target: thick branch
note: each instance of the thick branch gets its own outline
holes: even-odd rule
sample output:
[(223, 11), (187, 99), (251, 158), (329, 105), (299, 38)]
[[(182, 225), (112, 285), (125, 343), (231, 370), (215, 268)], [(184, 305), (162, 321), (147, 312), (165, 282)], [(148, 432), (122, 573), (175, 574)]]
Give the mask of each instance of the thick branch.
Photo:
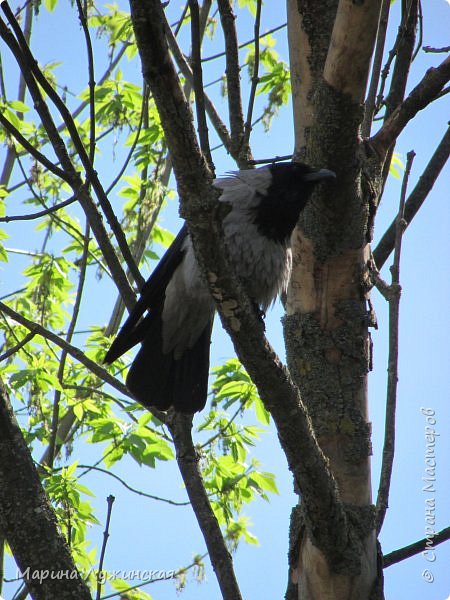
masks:
[(333, 551), (339, 552), (340, 546), (347, 543), (345, 514), (325, 458), (316, 442), (306, 410), (300, 400), (299, 393), (274, 352), (263, 336), (262, 326), (251, 305), (229, 267), (221, 241), (220, 226), (211, 216), (217, 208), (216, 195), (209, 184), (210, 175), (200, 153), (196, 140), (190, 111), (168, 53), (164, 35), (164, 19), (160, 2), (156, 0), (131, 0), (131, 13), (144, 73), (155, 99), (170, 151), (178, 184), (182, 214), (186, 217), (197, 257), (208, 282), (224, 326), (233, 339), (238, 354), (258, 388), (265, 405), (271, 412), (277, 427), (282, 446), (306, 507), (312, 517), (308, 524), (311, 530), (311, 536), (326, 552), (334, 545)]
[(412, 91), (406, 99), (392, 114), (387, 120), (383, 126), (371, 139), (371, 143), (380, 156), (384, 157), (391, 144), (394, 143), (397, 138), (409, 122), (421, 110), (430, 104), (439, 94), (447, 82), (450, 81), (450, 57), (447, 57), (438, 67), (429, 69), (421, 81)]
[(401, 561), (416, 555), (426, 550), (432, 553), (434, 547), (450, 539), (450, 527), (447, 527), (436, 534), (427, 538), (424, 538), (403, 548), (393, 551), (383, 557), (383, 567), (386, 568), (391, 566)]
[[(406, 226), (408, 226), (424, 202), (431, 190), (441, 171), (445, 165), (450, 155), (450, 127), (448, 127), (446, 132), (421, 176), (417, 184), (411, 193), (405, 205), (405, 216)], [(381, 269), (394, 248), (395, 238), (395, 219), (384, 234), (377, 246), (373, 252), (373, 258), (378, 269)]]
[(381, 4), (381, 0), (374, 0), (368, 3), (353, 2), (349, 0), (340, 0), (334, 25), (330, 46), (323, 73), (325, 81), (337, 91), (350, 95), (353, 102), (358, 103), (363, 102), (365, 94), (371, 59), (376, 36)]
[[(54, 512), (45, 494), (28, 448), (15, 418), (4, 385), (0, 381), (0, 528), (6, 537), (29, 590), (35, 600), (44, 600), (50, 598), (57, 598), (63, 600), (91, 600), (91, 596), (83, 578), (77, 572), (66, 542), (60, 532)], [(32, 577), (33, 572), (49, 574), (41, 579)], [(76, 578), (70, 577), (70, 573), (78, 574)], [(66, 576), (56, 575), (66, 572)]]

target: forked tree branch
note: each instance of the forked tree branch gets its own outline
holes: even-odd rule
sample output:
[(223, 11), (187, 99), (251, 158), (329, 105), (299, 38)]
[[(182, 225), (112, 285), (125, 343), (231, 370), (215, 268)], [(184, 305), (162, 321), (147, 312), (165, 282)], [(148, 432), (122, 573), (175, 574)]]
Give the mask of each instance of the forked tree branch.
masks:
[(307, 523), (312, 538), (326, 554), (338, 552), (348, 545), (346, 516), (326, 460), (315, 439), (306, 409), (301, 401), (299, 392), (273, 350), (263, 336), (263, 328), (248, 299), (230, 268), (227, 260), (217, 219), (212, 216), (217, 209), (216, 192), (210, 185), (211, 177), (198, 149), (192, 118), (166, 45), (164, 30), (164, 17), (160, 0), (131, 0), (131, 14), (144, 74), (153, 93), (171, 154), (180, 197), (182, 214), (187, 220), (197, 258), (209, 285), (225, 328), (233, 339), (237, 353), (258, 388), (266, 407), (271, 413), (277, 426), (280, 441), (310, 517)]
[(399, 209), (396, 221), (396, 226), (394, 258), (391, 268), (392, 279), (390, 287), (393, 293), (389, 296), (389, 347), (387, 392), (385, 426), (385, 432), (383, 450), (381, 473), (376, 505), (376, 525), (377, 535), (381, 531), (388, 505), (395, 446), (395, 422), (397, 398), (398, 366), (399, 331), (399, 313), (401, 289), (400, 284), (400, 259), (403, 233), (405, 229), (404, 211), (407, 186), (412, 164), (415, 154), (412, 150), (407, 156), (407, 160), (400, 197)]
[[(194, 80), (192, 70), (183, 54), (171, 29), (164, 15), (165, 32), (167, 37), (167, 42), (177, 65), (182, 74), (191, 85), (193, 87)], [(226, 150), (234, 157), (235, 157), (232, 151), (232, 147), (230, 135), (226, 126), (223, 122), (220, 116), (209, 97), (205, 93), (205, 108), (209, 118)]]
[(430, 68), (419, 83), (397, 109), (392, 113), (383, 126), (371, 139), (371, 144), (381, 157), (385, 156), (389, 148), (394, 142), (409, 122), (419, 111), (423, 109), (436, 99), (447, 82), (450, 81), (450, 57), (447, 57), (438, 67)]
[(369, 137), (373, 120), (376, 110), (376, 103), (377, 93), (380, 77), (389, 16), (391, 0), (382, 0), (382, 3), (378, 27), (376, 44), (373, 61), (371, 77), (368, 91), (365, 103), (365, 109), (361, 132), (363, 138)]
[[(417, 184), (406, 201), (405, 208), (405, 216), (406, 226), (409, 226), (414, 217), (426, 199), (450, 155), (450, 127), (448, 127), (442, 139), (421, 176)], [(395, 243), (395, 219), (384, 234), (373, 252), (373, 256), (376, 266), (380, 270), (393, 250)]]

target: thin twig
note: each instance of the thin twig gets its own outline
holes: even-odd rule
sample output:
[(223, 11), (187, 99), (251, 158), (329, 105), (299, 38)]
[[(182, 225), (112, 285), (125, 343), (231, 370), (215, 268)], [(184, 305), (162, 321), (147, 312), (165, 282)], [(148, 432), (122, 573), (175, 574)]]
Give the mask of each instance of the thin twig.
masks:
[[(106, 190), (105, 194), (109, 195), (121, 178), (127, 168), (135, 150), (139, 140), (142, 129), (143, 121), (145, 112), (148, 108), (148, 87), (144, 84), (143, 92), (142, 97), (142, 103), (140, 117), (138, 125), (136, 130), (136, 134), (127, 156), (121, 168), (111, 183)], [(137, 260), (137, 264), (140, 264)]]
[(51, 172), (58, 177), (70, 184), (71, 180), (69, 176), (61, 169), (53, 163), (25, 138), (4, 115), (0, 111), (0, 122), (6, 130), (11, 135), (26, 149), (28, 153), (34, 157), (34, 158)]
[(95, 155), (96, 125), (95, 110), (95, 87), (96, 85), (94, 71), (94, 58), (91, 38), (86, 17), (80, 0), (76, 0), (79, 18), (84, 33), (88, 59), (88, 66), (89, 80), (88, 84), (89, 90), (89, 103), (90, 123), (89, 146), (89, 158), (93, 166)]
[(254, 61), (253, 72), (251, 80), (251, 85), (244, 134), (244, 145), (248, 145), (252, 128), (252, 119), (255, 99), (257, 86), (259, 82), (259, 72), (260, 50), (260, 26), (261, 14), (262, 0), (257, 0), (257, 4), (254, 27)]
[(385, 431), (381, 472), (376, 505), (376, 524), (377, 534), (381, 531), (388, 505), (390, 487), (395, 448), (395, 423), (397, 392), (398, 372), (399, 317), (399, 311), (401, 290), (400, 283), (400, 262), (402, 238), (404, 230), (404, 210), (407, 186), (413, 160), (415, 155), (414, 151), (407, 153), (407, 159), (400, 197), (399, 209), (396, 224), (396, 233), (394, 259), (391, 268), (392, 279), (391, 288), (394, 292), (389, 300), (389, 348), (387, 394), (385, 425)]
[[(89, 254), (89, 240), (90, 228), (86, 219), (86, 224), (83, 249), (80, 264), (78, 285), (71, 318), (66, 335), (66, 343), (71, 343), (76, 326), (80, 310), (86, 275), (87, 266), (87, 262)], [(59, 409), (61, 397), (61, 389), (55, 389), (54, 396), (50, 437), (48, 453), (48, 467), (52, 467), (56, 455), (55, 452), (59, 422)], [(57, 379), (61, 385), (63, 381), (67, 355), (67, 350), (62, 350), (58, 366)]]
[(275, 157), (263, 159), (252, 159), (248, 161), (250, 165), (267, 164), (271, 164), (282, 161), (291, 160), (292, 160), (293, 155), (291, 154), (289, 155), (277, 156)]
[(102, 468), (97, 466), (90, 465), (78, 464), (76, 468), (80, 468), (86, 469), (85, 473), (94, 470), (105, 474), (113, 478), (119, 482), (127, 489), (137, 495), (151, 499), (157, 501), (169, 504), (175, 506), (186, 506), (191, 505), (189, 501), (180, 502), (146, 493), (131, 486), (124, 480), (111, 471)]
[(112, 494), (107, 497), (107, 513), (105, 529), (103, 533), (103, 540), (100, 557), (99, 564), (96, 595), (96, 600), (100, 600), (101, 596), (102, 582), (102, 578), (103, 566), (105, 555), (107, 543), (109, 536), (109, 530), (112, 508), (115, 498)]
[(428, 548), (430, 549), (450, 539), (450, 527), (447, 527), (442, 530), (431, 537), (424, 538), (402, 548), (389, 553), (383, 557), (383, 567), (386, 568), (391, 566), (401, 561), (416, 555)]
[(76, 196), (72, 196), (72, 197), (64, 201), (54, 205), (44, 210), (24, 215), (14, 215), (10, 216), (0, 217), (0, 222), (7, 222), (17, 221), (32, 220), (40, 218), (46, 216), (55, 212), (77, 201), (78, 198)]
[[(287, 22), (277, 26), (260, 35), (259, 38), (261, 40), (270, 35), (287, 27)], [(202, 62), (206, 62), (215, 60), (221, 57), (226, 56), (226, 51), (221, 52), (202, 59)], [(249, 46), (255, 43), (255, 37), (243, 43), (239, 44), (238, 48), (241, 49), (245, 47)]]
[(361, 133), (363, 138), (369, 137), (375, 112), (377, 91), (379, 83), (386, 37), (391, 0), (383, 0), (380, 14), (376, 45), (373, 61), (370, 84), (365, 103), (365, 110)]
[(0, 362), (4, 361), (15, 353), (17, 352), (29, 342), (36, 334), (35, 332), (29, 332), (26, 336), (11, 348), (0, 355)]
[(193, 85), (195, 96), (195, 101), (197, 121), (200, 147), (211, 172), (214, 172), (214, 166), (211, 155), (205, 109), (205, 97), (203, 85), (203, 77), (201, 61), (201, 45), (199, 8), (197, 0), (189, 0), (190, 13), (191, 17), (191, 44), (192, 48), (191, 53), (191, 64), (193, 76)]
[(0, 302), (0, 311), (15, 321), (24, 326), (32, 332), (43, 337), (48, 340), (54, 343), (61, 348), (66, 350), (73, 358), (82, 364), (104, 381), (126, 396), (132, 398), (130, 393), (122, 382), (118, 380), (105, 369), (89, 358), (78, 348), (66, 342), (64, 339), (40, 325), (31, 321), (2, 302)]
[(443, 47), (439, 48), (428, 46), (424, 46), (423, 48), (424, 52), (429, 53), (446, 53), (450, 52), (450, 46)]
[[(449, 126), (430, 160), (405, 204), (405, 218), (408, 227), (428, 196), (439, 175), (446, 163), (450, 155), (450, 126)], [(395, 219), (384, 234), (373, 252), (373, 257), (377, 267), (380, 271), (394, 248), (395, 240)]]

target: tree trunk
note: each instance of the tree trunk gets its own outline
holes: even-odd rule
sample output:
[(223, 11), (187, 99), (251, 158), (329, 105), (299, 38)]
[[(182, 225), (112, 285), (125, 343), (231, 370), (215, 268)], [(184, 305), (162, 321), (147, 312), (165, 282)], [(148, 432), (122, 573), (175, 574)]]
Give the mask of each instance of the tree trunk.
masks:
[[(377, 195), (372, 178), (369, 186), (364, 172), (359, 128), (363, 117), (364, 77), (356, 66), (353, 81), (338, 78), (340, 56), (330, 61), (333, 44), (339, 45), (345, 11), (335, 2), (318, 3), (327, 14), (316, 15), (307, 2), (288, 0), (288, 17), (297, 157), (309, 163), (335, 170), (337, 175), (336, 185), (318, 192), (304, 213), (293, 237), (293, 272), (288, 295), (284, 325), (289, 368), (311, 417), (318, 442), (329, 461), (347, 517), (347, 539), (340, 550), (318, 548), (313, 531), (303, 520), (302, 510), (294, 510), (291, 528), (291, 579), (287, 597), (305, 600), (360, 600), (369, 598), (377, 580), (377, 548), (371, 492), (370, 464), (371, 444), (368, 418), (367, 377), (371, 362), (370, 322), (363, 277), (369, 254), (371, 208)], [(379, 6), (364, 7), (376, 24), (369, 27), (368, 37), (375, 37)], [(315, 26), (322, 20), (322, 34), (316, 38)], [(369, 17), (361, 12), (350, 18), (364, 19)], [(316, 47), (311, 44), (311, 40), (318, 40)]]

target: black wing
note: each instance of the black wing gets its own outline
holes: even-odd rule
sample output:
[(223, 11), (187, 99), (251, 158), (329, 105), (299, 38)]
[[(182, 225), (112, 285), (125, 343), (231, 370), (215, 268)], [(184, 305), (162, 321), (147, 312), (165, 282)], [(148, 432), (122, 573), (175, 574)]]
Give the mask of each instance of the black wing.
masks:
[(166, 288), (174, 272), (182, 260), (184, 253), (182, 246), (188, 235), (187, 226), (183, 225), (175, 240), (168, 249), (148, 280), (143, 287), (140, 298), (131, 312), (105, 356), (103, 362), (110, 364), (138, 343), (143, 341), (148, 329), (148, 322), (142, 318), (147, 310), (160, 312), (163, 306)]

